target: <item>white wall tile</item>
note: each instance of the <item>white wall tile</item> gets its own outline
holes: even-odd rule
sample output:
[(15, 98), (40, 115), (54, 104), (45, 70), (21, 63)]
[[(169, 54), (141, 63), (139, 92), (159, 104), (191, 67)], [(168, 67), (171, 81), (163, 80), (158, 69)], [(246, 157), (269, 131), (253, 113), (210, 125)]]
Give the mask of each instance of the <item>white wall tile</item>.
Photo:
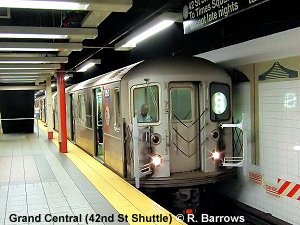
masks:
[[(258, 87), (259, 109), (259, 128), (260, 134), (259, 139), (260, 165), (259, 170), (264, 176), (265, 182), (276, 184), (278, 178), (284, 179), (296, 183), (300, 183), (300, 151), (294, 151), (294, 145), (300, 145), (300, 80), (292, 81), (259, 83)], [(267, 195), (263, 186), (259, 186), (249, 181), (241, 172), (238, 181), (233, 184), (228, 184), (224, 191), (231, 190), (230, 195), (245, 203), (263, 211), (272, 213), (274, 216), (284, 220), (293, 224), (300, 224), (300, 201), (284, 196), (278, 198)], [(250, 115), (250, 85), (246, 83), (244, 83), (236, 87), (234, 95), (236, 96), (238, 108), (243, 110), (246, 114)], [(293, 104), (287, 104), (286, 94), (293, 94), (297, 97), (293, 99)], [(251, 124), (249, 115), (247, 123)], [(248, 139), (251, 140), (250, 131)]]

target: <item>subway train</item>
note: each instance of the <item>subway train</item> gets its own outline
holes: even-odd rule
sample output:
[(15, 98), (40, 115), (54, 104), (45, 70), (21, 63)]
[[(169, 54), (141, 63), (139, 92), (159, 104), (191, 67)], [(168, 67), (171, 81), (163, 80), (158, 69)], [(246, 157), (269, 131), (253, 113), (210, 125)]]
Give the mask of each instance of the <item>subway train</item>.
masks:
[[(107, 73), (66, 88), (67, 125), (68, 139), (132, 184), (134, 184), (137, 173), (141, 187), (149, 188), (188, 187), (208, 184), (235, 177), (235, 170), (222, 166), (222, 158), (232, 156), (232, 129), (221, 129), (220, 123), (232, 123), (231, 102), (231, 78), (224, 70), (213, 63), (204, 59), (192, 57), (187, 58), (175, 57), (168, 57), (157, 59), (146, 60)], [(57, 97), (55, 92), (53, 99), (54, 128), (58, 131), (58, 120)], [(138, 133), (136, 137), (132, 134), (135, 125)], [(45, 105), (43, 97), (36, 99)], [(138, 154), (134, 154), (134, 145), (137, 150)]]
[(44, 122), (46, 122), (46, 99), (45, 95), (40, 97), (39, 97), (35, 99), (35, 109), (36, 107), (39, 111), (38, 115), (37, 115), (40, 120)]

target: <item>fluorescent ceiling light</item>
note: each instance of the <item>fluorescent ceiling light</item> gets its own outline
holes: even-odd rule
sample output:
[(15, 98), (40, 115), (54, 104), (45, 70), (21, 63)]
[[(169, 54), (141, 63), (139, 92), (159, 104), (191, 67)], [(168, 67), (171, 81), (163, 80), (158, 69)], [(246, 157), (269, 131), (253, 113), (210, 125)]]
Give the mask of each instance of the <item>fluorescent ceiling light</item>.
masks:
[(101, 60), (95, 59), (90, 59), (92, 60), (88, 60), (79, 67), (76, 71), (79, 72), (85, 72), (92, 67), (97, 64), (100, 64), (101, 62)]
[(33, 75), (21, 76), (16, 75), (18, 76), (1, 76), (0, 74), (0, 79), (14, 79), (29, 78), (38, 78), (41, 76), (33, 76), (35, 75), (31, 76)]
[(11, 51), (22, 51), (39, 52), (60, 51), (81, 51), (82, 49), (82, 43), (51, 43), (31, 42), (0, 42), (0, 51), (6, 51), (4, 52)]
[(20, 75), (26, 75), (31, 74), (29, 75), (36, 74), (49, 75), (54, 74), (55, 70), (28, 70), (24, 71), (20, 70), (13, 69), (15, 70), (9, 70), (5, 71), (4, 69), (3, 73), (1, 69), (0, 71), (0, 75), (15, 75), (13, 74)]
[(172, 25), (175, 21), (171, 20), (164, 20), (162, 21), (146, 31), (137, 36), (121, 46), (121, 47), (126, 48), (131, 48), (136, 47), (136, 44), (150, 37)]
[(37, 70), (52, 69), (60, 69), (60, 64), (0, 64), (0, 70), (32, 70), (39, 69)]
[(85, 72), (96, 64), (97, 63), (91, 62), (87, 64), (77, 71), (78, 72)]
[(64, 35), (46, 34), (17, 34), (11, 33), (0, 33), (0, 38), (20, 38), (37, 39), (65, 39), (69, 36), (68, 35)]
[(65, 76), (64, 79), (65, 81), (69, 79), (70, 77), (69, 76)]
[(30, 79), (24, 78), (22, 79), (0, 79), (0, 81), (17, 81), (15, 82), (24, 81), (33, 81), (33, 82), (37, 79), (32, 78)]
[(39, 51), (44, 52), (53, 51), (57, 51), (60, 49), (56, 48), (26, 48), (18, 47), (20, 48), (14, 47), (16, 48), (0, 48), (0, 51)]
[(50, 63), (66, 63), (68, 62), (68, 58), (66, 57), (1, 57), (0, 55), (0, 64), (40, 64), (45, 63), (43, 64)]
[(74, 74), (66, 74), (64, 77), (64, 79), (65, 81), (74, 76), (72, 75)]
[(89, 4), (85, 4), (77, 2), (59, 1), (44, 1), (34, 0), (36, 1), (30, 0), (0, 0), (0, 5), (1, 7), (10, 8), (23, 8), (40, 9), (44, 9), (63, 10), (87, 10), (89, 6)]
[(95, 39), (98, 35), (98, 30), (94, 28), (75, 28), (53, 27), (32, 27), (12, 26), (0, 26), (0, 38), (29, 39), (69, 39), (73, 42), (81, 42), (85, 39)]
[(169, 27), (176, 22), (180, 21), (182, 16), (181, 14), (177, 13), (168, 13), (168, 12), (162, 14), (140, 28), (119, 42), (115, 44), (115, 50), (125, 51), (130, 50), (135, 47), (136, 47), (137, 44), (146, 39)]
[(27, 73), (25, 74), (21, 73), (23, 74), (19, 73), (21, 74), (17, 74), (13, 73), (15, 74), (0, 74), (0, 78), (4, 78), (17, 77), (49, 77), (52, 75), (50, 74), (27, 74)]
[[(34, 83), (36, 82), (31, 80), (29, 81), (23, 81), (25, 80), (19, 81), (10, 81), (12, 80), (8, 81), (4, 81), (0, 80), (1, 83), (9, 83), (14, 84), (19, 83), (17, 84), (21, 83), (19, 84), (28, 83)], [(22, 88), (26, 88), (25, 86), (23, 87), (17, 87), (17, 89), (5, 89), (8, 90), (33, 90), (31, 89), (19, 89)], [(1, 88), (2, 90), (4, 89), (2, 88)], [(7, 86), (6, 88), (8, 88)], [(10, 88), (12, 88), (11, 86)]]

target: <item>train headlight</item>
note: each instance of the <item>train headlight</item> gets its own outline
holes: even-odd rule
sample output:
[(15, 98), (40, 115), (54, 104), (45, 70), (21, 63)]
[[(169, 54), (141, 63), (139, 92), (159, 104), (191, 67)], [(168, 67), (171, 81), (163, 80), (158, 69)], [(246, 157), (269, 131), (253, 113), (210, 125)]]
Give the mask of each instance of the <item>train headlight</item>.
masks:
[(152, 164), (157, 167), (158, 165), (159, 167), (162, 163), (162, 157), (159, 155), (155, 155), (153, 156), (152, 157)]
[(214, 160), (221, 160), (222, 157), (220, 152), (215, 151), (214, 153), (213, 151), (211, 158)]

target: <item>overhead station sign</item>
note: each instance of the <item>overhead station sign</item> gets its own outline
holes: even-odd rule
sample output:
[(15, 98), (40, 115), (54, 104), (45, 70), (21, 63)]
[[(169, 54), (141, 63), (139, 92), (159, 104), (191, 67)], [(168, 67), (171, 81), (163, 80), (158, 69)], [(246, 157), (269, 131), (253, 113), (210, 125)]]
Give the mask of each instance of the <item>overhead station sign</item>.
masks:
[(184, 33), (187, 34), (191, 33), (202, 28), (219, 21), (229, 16), (236, 14), (245, 10), (266, 2), (270, 0), (183, 0), (183, 19)]

